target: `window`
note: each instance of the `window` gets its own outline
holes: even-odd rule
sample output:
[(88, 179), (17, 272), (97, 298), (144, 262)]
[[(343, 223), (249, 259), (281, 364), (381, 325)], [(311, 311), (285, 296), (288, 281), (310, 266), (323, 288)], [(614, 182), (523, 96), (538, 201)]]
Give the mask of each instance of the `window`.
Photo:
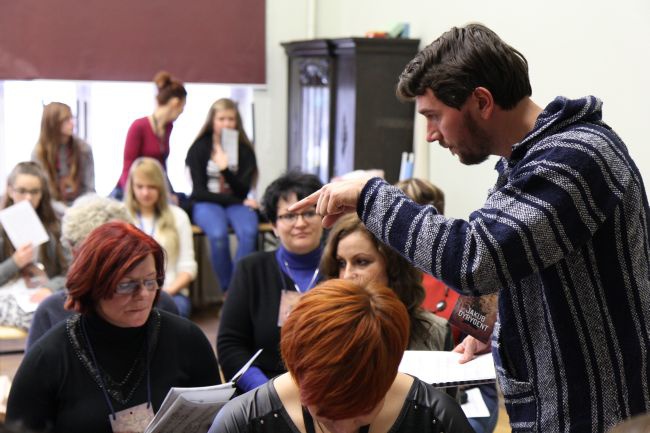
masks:
[[(4, 193), (7, 176), (16, 163), (30, 158), (40, 132), (40, 123), (43, 105), (53, 101), (63, 102), (70, 106), (76, 119), (75, 133), (88, 141), (92, 148), (95, 161), (96, 190), (101, 195), (107, 195), (114, 187), (122, 171), (124, 143), (128, 128), (135, 119), (151, 114), (155, 107), (155, 85), (149, 82), (65, 81), (61, 80), (36, 80), (32, 81), (0, 81), (0, 193)], [(191, 182), (184, 163), (186, 154), (204, 122), (211, 104), (218, 98), (228, 97), (238, 101), (245, 131), (253, 141), (252, 88), (248, 86), (185, 83), (188, 93), (187, 102), (184, 112), (175, 123), (170, 142), (171, 151), (167, 163), (169, 177), (176, 191), (191, 193)]]

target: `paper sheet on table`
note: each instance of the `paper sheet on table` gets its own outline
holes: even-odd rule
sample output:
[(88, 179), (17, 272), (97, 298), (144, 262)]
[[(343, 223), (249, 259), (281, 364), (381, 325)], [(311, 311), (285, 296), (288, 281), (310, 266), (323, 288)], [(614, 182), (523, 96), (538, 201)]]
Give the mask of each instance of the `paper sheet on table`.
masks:
[(466, 392), (468, 399), (466, 403), (461, 405), (461, 407), (467, 418), (471, 418), (486, 417), (490, 416), (489, 410), (486, 405), (479, 388), (471, 388), (466, 390)]
[(23, 278), (17, 278), (17, 279), (0, 287), (0, 300), (8, 296), (12, 296), (21, 310), (26, 313), (34, 312), (39, 304), (31, 301), (31, 297), (36, 291), (27, 287)]
[(24, 200), (0, 211), (0, 222), (8, 236), (14, 247), (16, 249), (26, 244), (30, 243), (35, 247), (48, 241), (49, 237), (44, 227), (34, 209), (28, 201)]
[(490, 353), (479, 356), (475, 359), (462, 365), (458, 362), (461, 356), (459, 353), (443, 351), (405, 351), (398, 370), (416, 377), (427, 383), (440, 387), (454, 386), (466, 384), (477, 384), (495, 382), (496, 376), (492, 355)]

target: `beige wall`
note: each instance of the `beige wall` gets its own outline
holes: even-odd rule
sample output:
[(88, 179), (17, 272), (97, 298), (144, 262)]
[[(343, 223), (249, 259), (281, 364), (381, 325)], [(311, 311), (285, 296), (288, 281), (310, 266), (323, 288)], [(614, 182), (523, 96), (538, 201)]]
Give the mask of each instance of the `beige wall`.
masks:
[[(488, 25), (526, 56), (530, 64), (533, 98), (539, 105), (545, 105), (557, 95), (572, 97), (592, 94), (604, 99), (604, 118), (625, 140), (643, 175), (650, 180), (650, 157), (644, 125), (650, 122), (650, 90), (646, 83), (650, 76), (650, 3), (646, 0), (626, 0), (614, 2), (609, 0), (549, 0), (545, 2), (525, 2), (510, 0), (460, 0), (452, 3), (429, 0), (403, 0), (399, 2), (387, 0), (315, 0), (314, 32), (316, 37), (362, 36), (367, 30), (388, 30), (399, 22), (410, 22), (412, 36), (428, 43), (452, 26), (478, 21)], [(255, 92), (258, 144), (257, 152), (263, 169), (260, 180), (261, 190), (286, 167), (286, 111), (287, 97), (286, 58), (279, 42), (308, 38), (308, 1), (268, 0), (267, 5), (267, 88)], [(446, 190), (448, 198), (448, 215), (463, 218), (482, 204), (487, 190), (496, 178), (490, 161), (479, 166), (465, 167), (436, 145), (430, 146), (424, 142), (423, 126), (418, 118), (416, 126), (416, 175), (427, 176)], [(260, 137), (269, 137), (267, 142)]]

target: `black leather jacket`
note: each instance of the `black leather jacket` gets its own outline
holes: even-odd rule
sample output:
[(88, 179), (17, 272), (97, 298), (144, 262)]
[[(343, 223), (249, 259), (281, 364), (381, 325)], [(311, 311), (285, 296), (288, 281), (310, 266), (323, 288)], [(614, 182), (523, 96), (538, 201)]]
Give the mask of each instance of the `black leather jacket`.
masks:
[[(409, 432), (426, 433), (470, 433), (474, 432), (457, 402), (441, 391), (415, 378), (395, 424), (390, 429), (391, 433), (405, 433)], [(295, 433), (297, 429), (284, 408), (271, 381), (230, 401), (218, 414), (208, 433), (215, 433), (254, 432)]]

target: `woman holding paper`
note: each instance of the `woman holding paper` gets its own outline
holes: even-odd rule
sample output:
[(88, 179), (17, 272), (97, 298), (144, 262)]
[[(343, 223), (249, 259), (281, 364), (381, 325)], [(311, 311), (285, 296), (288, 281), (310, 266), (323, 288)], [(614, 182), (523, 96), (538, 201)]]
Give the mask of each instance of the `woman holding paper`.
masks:
[(255, 201), (247, 197), (257, 177), (257, 167), (255, 154), (251, 143), (243, 128), (241, 117), (235, 102), (224, 97), (213, 103), (209, 111), (206, 121), (196, 139), (188, 151), (186, 161), (192, 180), (193, 221), (204, 231), (210, 243), (212, 264), (224, 293), (229, 287), (233, 269), (228, 236), (228, 226), (232, 227), (237, 238), (236, 261), (249, 254), (255, 250), (258, 230), (258, 217), (255, 210), (257, 206)]
[(165, 173), (159, 162), (151, 158), (143, 157), (135, 160), (131, 166), (129, 177), (127, 181), (125, 203), (137, 226), (155, 239), (164, 247), (167, 258), (166, 276), (162, 289), (173, 297), (181, 316), (189, 317), (191, 310), (191, 303), (189, 297), (189, 286), (196, 276), (197, 270), (197, 264), (194, 258), (193, 238), (190, 221), (186, 213), (180, 208), (168, 202), (168, 191), (165, 179)]
[(449, 326), (447, 321), (422, 308), (425, 292), (422, 286), (422, 273), (410, 264), (396, 252), (379, 241), (367, 229), (355, 214), (343, 216), (330, 231), (321, 261), (321, 270), (325, 278), (341, 278), (355, 281), (359, 284), (367, 284), (372, 281), (390, 287), (404, 304), (409, 314), (410, 329), (409, 350), (451, 350), (454, 346)]
[(171, 387), (194, 387), (218, 384), (220, 380), (214, 353), (203, 332), (191, 322), (178, 316), (152, 308), (164, 279), (164, 255), (161, 245), (130, 223), (116, 221), (107, 223), (93, 230), (77, 251), (67, 278), (68, 297), (65, 307), (78, 313), (58, 324), (34, 344), (24, 358), (14, 378), (7, 405), (7, 423), (21, 423), (31, 430), (73, 433), (142, 432), (160, 406)]
[[(37, 284), (41, 289), (32, 295), (32, 301), (39, 302), (52, 292), (63, 288), (68, 261), (60, 240), (61, 228), (60, 220), (53, 208), (47, 178), (40, 166), (34, 162), (20, 162), (8, 176), (6, 192), (1, 205), (2, 210), (22, 201), (28, 201), (35, 211), (49, 237), (48, 241), (38, 246), (29, 244), (13, 246), (4, 228), (0, 227), (0, 286), (6, 286), (18, 278), (25, 278), (25, 287)], [(0, 324), (27, 328), (31, 319), (31, 314), (26, 314), (18, 308), (13, 297), (8, 297), (2, 301), (3, 307), (0, 311)]]
[(327, 280), (304, 295), (288, 317), (282, 329), (281, 353), (288, 372), (229, 402), (217, 415), (209, 433), (241, 432), (362, 433), (442, 432), (467, 433), (473, 432), (460, 407), (451, 397), (414, 377), (398, 372), (398, 367), (409, 340), (409, 316), (405, 307), (392, 290), (375, 283), (358, 285), (350, 280)]

